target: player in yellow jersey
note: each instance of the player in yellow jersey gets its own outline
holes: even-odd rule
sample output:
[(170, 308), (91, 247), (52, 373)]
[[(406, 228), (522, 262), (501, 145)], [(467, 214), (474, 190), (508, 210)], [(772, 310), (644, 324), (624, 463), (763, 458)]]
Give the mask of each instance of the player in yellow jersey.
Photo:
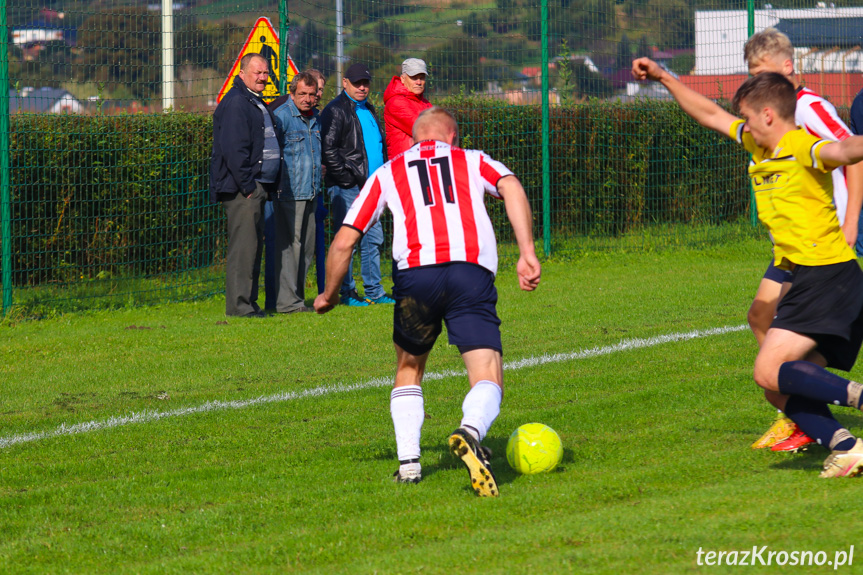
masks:
[(632, 72), (635, 79), (659, 81), (673, 96), (684, 111), (703, 126), (736, 140), (753, 154), (749, 170), (756, 196), (759, 218), (772, 234), (776, 267), (793, 272), (791, 288), (780, 301), (775, 318), (765, 336), (755, 362), (754, 381), (765, 390), (765, 397), (818, 443), (831, 449), (820, 477), (854, 476), (863, 470), (863, 440), (857, 439), (832, 416), (828, 404), (846, 405), (860, 410), (863, 386), (826, 371), (825, 366), (848, 371), (853, 367), (863, 340), (863, 273), (841, 231), (832, 200), (831, 169), (863, 160), (863, 137), (851, 137), (839, 142), (827, 142), (798, 129), (794, 121), (796, 99), (794, 86), (781, 74), (769, 72), (747, 79), (735, 95), (733, 105), (744, 119), (737, 118), (712, 101), (683, 85), (653, 61), (643, 57), (633, 62)]
[[(756, 76), (761, 73), (776, 72), (785, 76), (796, 88), (797, 102), (795, 112), (795, 124), (811, 134), (830, 141), (841, 141), (853, 133), (840, 118), (833, 105), (808, 88), (799, 85), (794, 68), (794, 47), (787, 36), (775, 28), (767, 28), (750, 36), (744, 47), (744, 59), (751, 75)], [(847, 243), (853, 248), (857, 240), (858, 219), (863, 199), (863, 163), (850, 166), (837, 168), (831, 172), (833, 184), (833, 203)], [(777, 305), (782, 295), (790, 286), (790, 272), (776, 268), (771, 261), (760, 283), (747, 315), (747, 320), (760, 346), (776, 314)], [(750, 446), (755, 449), (768, 448), (774, 451), (796, 452), (815, 442), (779, 411), (771, 427)]]

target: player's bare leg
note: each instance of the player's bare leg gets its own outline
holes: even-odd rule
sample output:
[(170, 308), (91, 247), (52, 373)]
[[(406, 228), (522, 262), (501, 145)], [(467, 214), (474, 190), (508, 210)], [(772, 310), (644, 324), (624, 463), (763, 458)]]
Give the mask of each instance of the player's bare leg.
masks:
[(449, 446), (454, 455), (462, 460), (469, 472), (472, 488), (481, 497), (500, 495), (490, 464), (491, 451), (480, 444), (499, 412), (503, 393), (502, 386), (503, 375), (501, 354), (496, 350), (483, 348), (463, 352), (462, 356), (466, 366), (471, 389), (463, 403), (463, 416), (460, 426), (449, 438)]
[(493, 381), (503, 390), (503, 376), (502, 357), (499, 351), (490, 349), (482, 348), (468, 351), (462, 353), (462, 358), (465, 364), (468, 374), (469, 382), (472, 388), (480, 381)]
[(425, 418), (424, 401), (421, 385), (428, 353), (418, 356), (409, 353), (396, 344), (397, 368), (390, 406), (396, 439), (399, 468), (394, 475), (394, 481), (402, 483), (417, 483), (421, 480), (420, 447), (421, 430)]
[(752, 303), (747, 314), (747, 320), (760, 348), (775, 316), (777, 307), (782, 295), (787, 292), (791, 284), (787, 282), (781, 283), (768, 279), (762, 279)]
[[(837, 467), (830, 462), (834, 460), (854, 464), (846, 469), (843, 462), (841, 469), (835, 469), (823, 477), (855, 475), (859, 471), (857, 439), (846, 429), (840, 425), (831, 412), (829, 405), (847, 405), (859, 409), (863, 386), (824, 370), (825, 359), (816, 349), (817, 343), (809, 337), (783, 329), (771, 328), (768, 332), (756, 361), (754, 377), (757, 383), (767, 391), (766, 397), (787, 414), (805, 434), (806, 439), (797, 449), (815, 441), (831, 450), (836, 457), (831, 456), (825, 464), (825, 469)], [(785, 442), (775, 445), (773, 451), (785, 443), (792, 442), (793, 436)], [(795, 451), (793, 444), (785, 451)]]
[[(788, 398), (776, 390), (765, 388), (765, 397), (778, 411), (779, 415), (769, 429), (759, 440), (752, 444), (752, 448), (769, 448), (773, 451), (795, 453), (806, 448), (815, 441), (808, 436), (788, 417), (783, 412)], [(766, 332), (759, 341), (761, 364), (756, 358), (756, 365), (760, 365), (763, 373), (767, 370), (773, 371), (777, 374), (781, 363), (806, 357), (815, 343), (810, 340), (811, 344), (803, 342), (799, 348), (793, 344), (786, 348), (784, 344), (786, 335), (796, 341), (797, 334), (783, 330), (776, 331), (765, 349)], [(762, 284), (770, 283), (779, 288), (779, 283), (762, 280)], [(754, 326), (752, 331), (758, 335)], [(773, 292), (779, 296), (779, 291)]]
[[(771, 279), (763, 278), (747, 314), (748, 323), (760, 347), (775, 316), (778, 303), (791, 286), (790, 282), (781, 283)], [(804, 436), (795, 438), (793, 452), (800, 448), (798, 444), (811, 443), (811, 439), (805, 437), (791, 420), (778, 410), (775, 420), (764, 434), (750, 446), (754, 449), (770, 448), (792, 438), (796, 434)], [(768, 401), (773, 405), (779, 398), (772, 398), (765, 392)], [(784, 447), (776, 451), (787, 451)]]
[(790, 361), (803, 360), (810, 357), (817, 345), (814, 340), (806, 336), (788, 330), (772, 328), (768, 330), (755, 361), (754, 372), (754, 378), (757, 384), (767, 391), (777, 392), (768, 397), (779, 410), (784, 408), (787, 396), (779, 394), (779, 387), (778, 383), (779, 369), (782, 364)]

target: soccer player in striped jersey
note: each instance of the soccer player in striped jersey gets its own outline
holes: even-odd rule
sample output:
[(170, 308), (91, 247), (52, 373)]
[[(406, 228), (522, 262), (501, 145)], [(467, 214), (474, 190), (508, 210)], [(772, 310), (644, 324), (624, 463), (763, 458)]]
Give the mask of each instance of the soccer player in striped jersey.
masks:
[[(793, 66), (794, 47), (786, 35), (774, 28), (768, 28), (753, 35), (744, 46), (744, 58), (753, 76), (766, 72), (775, 72), (784, 75), (796, 87), (795, 123), (811, 134), (830, 141), (840, 141), (849, 137), (851, 132), (837, 114), (834, 106), (810, 89), (799, 85)], [(857, 240), (858, 221), (863, 201), (863, 164), (851, 166), (841, 166), (832, 171), (833, 189), (833, 201), (844, 236), (850, 247), (854, 248)], [(747, 316), (749, 324), (760, 346), (774, 318), (779, 300), (789, 287), (790, 274), (770, 264), (762, 280)], [(755, 449), (770, 447), (774, 451), (796, 452), (814, 442), (780, 412), (771, 427), (751, 446)]]
[(783, 411), (803, 432), (831, 450), (820, 477), (851, 477), (863, 471), (863, 440), (856, 438), (835, 419), (828, 405), (842, 405), (863, 409), (863, 386), (825, 370), (824, 365), (849, 372), (856, 361), (863, 339), (863, 272), (841, 229), (832, 200), (832, 181), (829, 172), (836, 167), (863, 161), (863, 136), (853, 136), (834, 143), (812, 135), (794, 125), (795, 86), (781, 73), (766, 72), (745, 80), (734, 96), (733, 104), (743, 121), (683, 84), (651, 60), (644, 58), (633, 61), (632, 76), (662, 82), (686, 113), (702, 125), (736, 141), (752, 154), (749, 170), (760, 218), (772, 235), (775, 266), (792, 272), (791, 285), (778, 304), (777, 313), (763, 340), (754, 364), (754, 378), (774, 407)]
[(413, 127), (413, 146), (384, 165), (372, 175), (349, 210), (332, 243), (327, 257), (325, 290), (313, 303), (318, 313), (326, 313), (338, 303), (338, 291), (354, 246), (387, 208), (393, 213), (393, 294), (395, 301), (393, 338), (398, 362), (390, 404), (396, 439), (399, 468), (394, 475), (396, 482), (415, 483), (421, 480), (420, 437), (425, 416), (422, 380), (427, 358), (445, 322), (450, 344), (457, 346), (466, 365), (470, 389), (463, 401), (461, 423), (448, 439), (450, 450), (467, 465), (473, 490), (480, 496), (500, 495), (490, 464), (490, 450), (480, 445), (500, 410), (503, 393), (502, 347), (496, 306), (497, 294), (494, 283), (498, 263), (494, 228), (483, 203), (485, 194), (502, 200), (516, 239), (520, 255), (516, 268), (520, 289), (534, 291), (540, 280), (541, 268), (534, 249), (531, 211), (523, 186), (510, 170), (481, 151), (458, 149), (458, 127), (452, 114), (435, 106), (420, 113)]

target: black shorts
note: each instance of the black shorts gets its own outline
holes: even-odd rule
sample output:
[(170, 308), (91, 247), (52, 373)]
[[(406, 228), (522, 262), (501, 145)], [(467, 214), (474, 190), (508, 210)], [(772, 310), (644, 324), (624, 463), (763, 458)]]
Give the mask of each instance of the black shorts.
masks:
[(442, 330), (442, 322), (446, 323), (449, 343), (457, 346), (462, 353), (473, 349), (490, 348), (502, 353), (500, 322), (496, 312), (497, 293), (494, 283), (494, 274), (479, 265), (459, 262), (441, 265), (427, 266), (405, 270), (395, 270), (393, 274), (393, 296), (395, 301), (393, 341), (410, 354), (418, 356), (430, 351)]
[(779, 303), (776, 316), (770, 327), (788, 330), (811, 338), (817, 342), (817, 351), (825, 357), (829, 366), (849, 372), (855, 362), (863, 340), (863, 272), (855, 259), (847, 262), (822, 266), (796, 266), (792, 273), (792, 287)]
[(763, 277), (763, 278), (777, 283), (792, 282), (792, 274), (790, 271), (777, 268), (773, 260), (772, 259)]

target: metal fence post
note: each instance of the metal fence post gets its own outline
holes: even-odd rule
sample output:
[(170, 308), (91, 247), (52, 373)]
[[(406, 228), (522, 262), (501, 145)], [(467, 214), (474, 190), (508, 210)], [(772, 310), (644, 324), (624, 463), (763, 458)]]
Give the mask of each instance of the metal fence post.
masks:
[(174, 22), (173, 7), (174, 0), (162, 0), (162, 14), (161, 18), (162, 28), (162, 32), (161, 36), (162, 42), (162, 111), (166, 112), (174, 108), (175, 55), (174, 48), (174, 33), (173, 26)]
[[(754, 12), (754, 0), (747, 0), (747, 38), (749, 38), (755, 33)], [(758, 219), (757, 206), (754, 189), (750, 179), (750, 220), (753, 227), (758, 225)]]
[(542, 125), (541, 134), (542, 172), (543, 250), (546, 257), (550, 255), (550, 173), (549, 140), (550, 123), (549, 118), (549, 78), (548, 29), (548, 0), (542, 0), (541, 7), (541, 31), (542, 53), (541, 87), (542, 97)]
[(2, 314), (5, 315), (12, 305), (13, 294), (12, 277), (11, 220), (10, 160), (9, 162), (10, 142), (9, 96), (8, 39), (7, 6), (6, 0), (0, 0), (0, 240), (2, 244)]
[(284, 95), (288, 93), (287, 85), (288, 59), (288, 40), (289, 28), (287, 0), (280, 0), (279, 5), (279, 57), (280, 67), (279, 94)]

